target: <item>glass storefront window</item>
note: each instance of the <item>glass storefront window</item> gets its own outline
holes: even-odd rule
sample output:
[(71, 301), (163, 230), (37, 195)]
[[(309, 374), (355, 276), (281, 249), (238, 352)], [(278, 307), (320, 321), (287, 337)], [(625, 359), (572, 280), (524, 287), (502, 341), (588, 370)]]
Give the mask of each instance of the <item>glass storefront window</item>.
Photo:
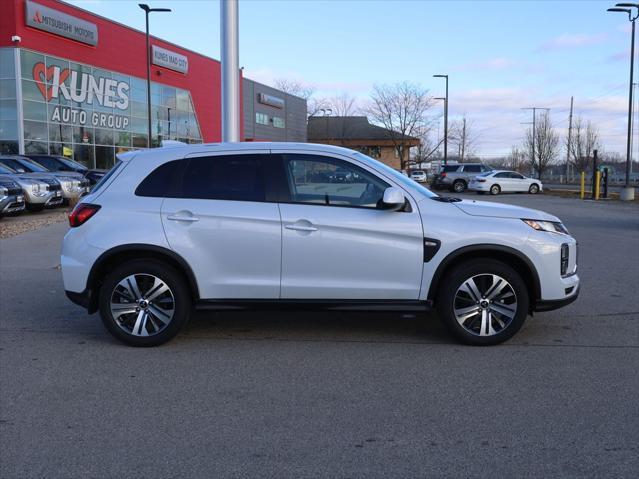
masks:
[(18, 154), (19, 150), (19, 148), (17, 140), (10, 141), (4, 140), (0, 140), (0, 154)]
[(15, 78), (14, 57), (14, 48), (0, 48), (0, 78), (6, 78), (10, 79)]
[[(92, 66), (81, 64), (60, 58), (47, 56), (26, 50), (20, 50), (20, 59), (22, 67), (22, 78), (25, 148), (28, 141), (30, 151), (41, 151), (44, 145), (47, 150), (73, 158), (91, 167), (98, 165), (108, 168), (113, 165), (116, 149), (147, 148), (147, 87), (146, 80)], [(202, 142), (201, 133), (193, 107), (192, 99), (188, 91), (152, 82), (151, 87), (152, 146), (160, 143), (162, 139), (171, 138), (186, 142)], [(8, 123), (0, 125), (0, 136), (16, 135), (6, 140), (17, 140), (17, 119), (10, 125), (7, 117), (18, 118), (14, 99), (12, 104), (3, 102), (4, 96), (15, 97), (15, 86), (11, 80), (0, 82), (0, 121)], [(99, 89), (108, 78), (119, 83), (108, 93)], [(0, 48), (0, 63), (6, 60), (12, 69), (13, 51), (6, 53)], [(63, 86), (54, 84), (54, 78), (63, 78)], [(3, 148), (12, 149), (13, 145), (0, 143)], [(127, 109), (119, 108), (127, 102)]]
[[(21, 62), (21, 74), (22, 78), (33, 79), (33, 71), (36, 64), (40, 62), (45, 63), (45, 56), (41, 54), (25, 50), (21, 50)], [(39, 80), (44, 82), (46, 79), (43, 77)]]
[(11, 99), (7, 100), (2, 99), (0, 102), (0, 120), (17, 120), (17, 112), (16, 101)]
[(49, 123), (49, 141), (54, 142), (60, 142), (71, 143), (73, 138), (71, 126), (55, 123)]
[(9, 98), (16, 99), (15, 79), (4, 79), (0, 81), (0, 98), (4, 99)]
[(47, 107), (46, 103), (33, 101), (23, 100), (23, 115), (25, 120), (47, 121)]
[(25, 140), (38, 140), (46, 142), (48, 141), (48, 131), (47, 122), (28, 121), (24, 121), (25, 133)]
[(48, 142), (30, 141), (25, 141), (25, 154), (48, 154)]
[(13, 120), (4, 120), (0, 119), (0, 140), (14, 140), (18, 138), (17, 127), (17, 121)]

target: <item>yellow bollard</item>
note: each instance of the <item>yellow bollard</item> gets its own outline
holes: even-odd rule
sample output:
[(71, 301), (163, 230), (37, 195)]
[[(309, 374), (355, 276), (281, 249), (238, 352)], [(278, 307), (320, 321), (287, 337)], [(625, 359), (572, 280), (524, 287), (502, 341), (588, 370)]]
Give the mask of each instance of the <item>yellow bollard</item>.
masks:
[(595, 174), (595, 184), (594, 199), (598, 201), (600, 194), (600, 181), (601, 173), (598, 169)]
[(582, 171), (580, 177), (580, 199), (584, 199), (585, 193), (585, 172)]

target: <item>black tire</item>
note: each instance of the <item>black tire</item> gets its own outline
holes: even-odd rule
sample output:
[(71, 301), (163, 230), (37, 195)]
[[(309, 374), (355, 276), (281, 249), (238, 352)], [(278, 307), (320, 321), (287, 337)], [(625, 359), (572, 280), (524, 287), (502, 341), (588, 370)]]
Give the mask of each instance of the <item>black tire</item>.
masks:
[[(192, 299), (184, 277), (175, 268), (160, 261), (149, 259), (141, 259), (127, 262), (117, 267), (107, 274), (100, 287), (99, 294), (99, 310), (102, 321), (109, 332), (115, 337), (128, 345), (145, 347), (161, 345), (176, 336), (188, 321), (192, 310)], [(174, 299), (174, 305), (173, 316), (165, 327), (157, 333), (147, 336), (137, 336), (126, 331), (118, 325), (111, 311), (111, 298), (118, 283), (131, 275), (152, 275), (160, 279), (169, 287)]]
[(26, 206), (26, 209), (31, 212), (38, 212), (44, 210), (44, 204), (32, 204), (28, 203)]
[(540, 190), (539, 185), (535, 183), (534, 183), (530, 185), (529, 189), (529, 193), (532, 194), (537, 194)]
[(466, 190), (467, 186), (466, 182), (462, 180), (455, 180), (452, 186), (452, 191), (456, 193), (462, 193)]
[[(509, 339), (521, 329), (527, 317), (529, 309), (529, 294), (526, 286), (520, 275), (509, 266), (499, 261), (490, 259), (474, 259), (458, 266), (445, 275), (439, 288), (436, 300), (437, 310), (440, 318), (449, 331), (461, 342), (471, 345), (493, 345), (501, 343)], [(462, 326), (457, 320), (455, 314), (455, 305), (458, 300), (456, 296), (458, 289), (471, 278), (483, 276), (480, 275), (496, 275), (506, 280), (514, 292), (516, 301), (516, 310), (512, 319), (504, 327), (494, 334), (482, 336), (475, 332), (469, 331), (468, 327), (481, 318), (472, 317)], [(493, 322), (490, 324), (499, 327), (497, 323)]]
[(495, 184), (496, 185), (492, 185), (490, 189), (490, 194), (493, 195), (497, 195), (501, 193), (501, 189), (499, 185)]

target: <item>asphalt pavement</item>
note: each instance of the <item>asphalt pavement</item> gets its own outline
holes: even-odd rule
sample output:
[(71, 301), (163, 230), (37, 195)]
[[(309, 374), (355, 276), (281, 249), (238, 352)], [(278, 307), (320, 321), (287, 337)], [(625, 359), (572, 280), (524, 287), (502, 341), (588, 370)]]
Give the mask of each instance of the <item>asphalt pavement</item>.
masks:
[(638, 477), (639, 471), (639, 207), (635, 204), (583, 201), (549, 196), (505, 195), (486, 199), (543, 209), (561, 217), (579, 242), (582, 288), (579, 300), (562, 310), (536, 314), (510, 342), (496, 347), (468, 347), (455, 344), (433, 316), (291, 312), (199, 313), (176, 339), (161, 348), (139, 349), (124, 346), (108, 336), (96, 315), (91, 316), (65, 299), (57, 257), (66, 224), (58, 224), (0, 241), (0, 478), (154, 478), (175, 477), (231, 478), (486, 477)]

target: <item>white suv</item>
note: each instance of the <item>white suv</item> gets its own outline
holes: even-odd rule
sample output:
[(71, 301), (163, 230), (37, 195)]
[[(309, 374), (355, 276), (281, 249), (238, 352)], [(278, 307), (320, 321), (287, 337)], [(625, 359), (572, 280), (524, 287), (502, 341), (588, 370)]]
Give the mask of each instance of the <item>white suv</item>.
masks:
[(92, 313), (98, 311), (110, 333), (127, 343), (142, 346), (158, 345), (175, 336), (188, 320), (193, 307), (211, 309), (320, 306), (326, 309), (424, 311), (436, 306), (442, 320), (456, 337), (469, 344), (497, 344), (509, 338), (521, 327), (529, 313), (558, 308), (575, 300), (578, 294), (577, 245), (558, 218), (540, 211), (498, 204), (440, 197), (393, 169), (356, 151), (331, 146), (283, 143), (239, 143), (178, 146), (124, 153), (117, 164), (69, 216), (71, 228), (64, 239), (61, 260), (66, 295)]

